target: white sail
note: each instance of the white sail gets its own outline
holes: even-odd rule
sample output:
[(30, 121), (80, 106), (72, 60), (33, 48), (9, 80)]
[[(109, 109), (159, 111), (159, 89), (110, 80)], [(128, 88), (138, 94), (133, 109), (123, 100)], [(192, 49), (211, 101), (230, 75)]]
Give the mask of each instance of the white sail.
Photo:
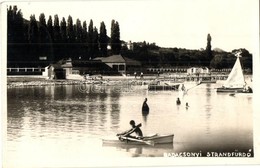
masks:
[(237, 59), (229, 75), (227, 80), (226, 81), (224, 85), (224, 87), (233, 88), (243, 88), (245, 84), (245, 81), (242, 69), (239, 58), (238, 56)]

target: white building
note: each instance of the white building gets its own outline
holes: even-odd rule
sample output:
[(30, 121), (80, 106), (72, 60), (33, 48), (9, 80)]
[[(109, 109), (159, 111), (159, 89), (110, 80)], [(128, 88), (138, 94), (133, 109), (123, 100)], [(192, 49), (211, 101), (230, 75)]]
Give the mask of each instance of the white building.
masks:
[(188, 75), (199, 74), (208, 74), (209, 73), (209, 69), (206, 67), (192, 67), (187, 69), (187, 73)]

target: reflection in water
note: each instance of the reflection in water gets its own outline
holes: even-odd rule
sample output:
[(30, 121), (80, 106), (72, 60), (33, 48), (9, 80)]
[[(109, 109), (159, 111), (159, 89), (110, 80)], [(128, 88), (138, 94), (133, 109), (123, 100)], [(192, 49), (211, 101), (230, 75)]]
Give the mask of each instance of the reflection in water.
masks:
[(103, 144), (102, 146), (104, 147), (115, 148), (120, 151), (129, 153), (132, 157), (148, 157), (146, 156), (153, 157), (163, 157), (164, 153), (170, 153), (174, 152), (174, 145), (172, 144), (156, 144), (155, 146), (145, 145), (133, 145), (125, 144), (115, 145)]
[[(236, 150), (241, 151), (248, 151), (248, 149), (253, 149), (252, 120), (252, 98), (244, 96), (230, 96), (227, 94), (218, 94), (215, 92), (216, 84), (209, 84), (205, 85), (200, 85), (189, 91), (181, 105), (177, 106), (175, 102), (179, 92), (147, 92), (147, 90), (141, 88), (127, 92), (107, 86), (106, 88), (99, 86), (84, 85), (85, 90), (74, 85), (19, 88), (7, 88), (7, 132), (9, 157), (18, 162), (31, 162), (24, 155), (25, 152), (32, 156), (35, 152), (40, 153), (49, 161), (52, 162), (64, 160), (63, 156), (57, 159), (65, 145), (67, 150), (71, 151), (70, 156), (75, 156), (74, 160), (79, 156), (93, 155), (93, 149), (99, 157), (104, 154), (106, 150), (121, 156), (127, 153), (133, 156), (162, 156), (165, 151), (173, 152), (209, 150), (214, 151), (232, 151)], [(117, 133), (129, 128), (129, 122), (132, 118), (137, 122), (143, 122), (142, 130), (145, 135), (153, 133), (166, 134), (170, 134), (174, 133), (174, 148), (168, 147), (155, 148), (150, 146), (141, 147), (112, 147), (107, 149), (100, 144), (100, 139), (105, 136), (113, 136)], [(141, 113), (142, 104), (144, 97), (148, 97), (149, 103), (150, 113)], [(186, 109), (185, 102), (189, 102), (190, 108)], [(89, 147), (94, 147), (90, 151)], [(50, 147), (53, 151), (50, 153)]]
[(210, 125), (211, 109), (212, 109), (211, 102), (211, 92), (212, 92), (211, 88), (211, 84), (206, 84), (206, 101), (207, 105), (205, 106), (206, 116), (206, 134), (210, 134), (211, 130), (210, 132)]
[(142, 111), (143, 120), (145, 124), (146, 124), (149, 112), (150, 111)]

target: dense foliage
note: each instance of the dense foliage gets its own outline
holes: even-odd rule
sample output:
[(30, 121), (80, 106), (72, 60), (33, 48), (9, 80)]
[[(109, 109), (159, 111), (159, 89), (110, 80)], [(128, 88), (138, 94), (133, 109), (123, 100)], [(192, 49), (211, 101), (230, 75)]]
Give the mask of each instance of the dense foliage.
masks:
[[(71, 16), (68, 16), (67, 21), (64, 17), (60, 20), (57, 14), (55, 15), (53, 20), (52, 16), (49, 16), (47, 22), (44, 13), (40, 14), (38, 22), (35, 15), (31, 15), (29, 21), (24, 19), (21, 10), (17, 10), (17, 6), (11, 6), (7, 9), (8, 17), (7, 15), (8, 38), (7, 36), (8, 48), (7, 54), (8, 62), (8, 66), (14, 67), (15, 66), (44, 66), (58, 61), (62, 59), (72, 58), (74, 60), (89, 60), (95, 57), (104, 56), (108, 56), (107, 48), (109, 41), (107, 34), (105, 23), (101, 21), (100, 28), (100, 33), (98, 33), (98, 29), (93, 26), (93, 20), (90, 20), (88, 27), (86, 21), (82, 23), (78, 18), (75, 22)], [(112, 33), (116, 35), (115, 40), (112, 42), (116, 47), (117, 54), (120, 52), (119, 44), (121, 47), (120, 33), (114, 31), (119, 31), (119, 24), (112, 19), (112, 23), (116, 23)]]
[[(239, 49), (234, 50), (231, 52), (226, 52), (220, 49), (212, 50), (211, 45), (212, 38), (209, 33), (205, 39), (206, 49), (193, 50), (182, 48), (161, 48), (154, 43), (140, 42), (133, 42), (131, 50), (126, 46), (129, 45), (120, 39), (120, 30), (119, 23), (113, 19), (111, 22), (111, 30), (110, 39), (107, 35), (107, 31), (105, 23), (101, 22), (99, 30), (93, 26), (93, 20), (90, 20), (88, 26), (85, 20), (83, 23), (78, 19), (74, 22), (72, 17), (68, 16), (67, 21), (64, 17), (60, 20), (58, 15), (48, 17), (47, 21), (44, 14), (40, 14), (38, 21), (36, 20), (35, 15), (31, 15), (30, 20), (24, 20), (21, 10), (18, 10), (16, 6), (11, 6), (7, 9), (8, 13), (7, 17), (8, 35), (8, 44), (7, 53), (8, 67), (12, 67), (31, 66), (35, 67), (40, 66), (45, 66), (51, 63), (54, 63), (62, 59), (72, 58), (74, 60), (90, 60), (96, 57), (105, 57), (114, 54), (120, 54), (139, 61), (142, 63), (143, 67), (174, 67), (179, 66), (183, 67), (200, 66), (205, 66), (218, 69), (225, 68), (232, 68), (236, 58), (233, 53)], [(240, 49), (242, 52), (242, 56), (241, 60), (243, 68), (248, 68), (252, 69), (252, 55), (245, 49)]]

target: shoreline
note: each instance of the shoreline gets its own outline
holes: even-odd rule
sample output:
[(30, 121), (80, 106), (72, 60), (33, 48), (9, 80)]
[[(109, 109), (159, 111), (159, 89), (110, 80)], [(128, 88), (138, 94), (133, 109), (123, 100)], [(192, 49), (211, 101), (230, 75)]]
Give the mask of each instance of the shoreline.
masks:
[(22, 87), (44, 86), (67, 85), (71, 85), (90, 84), (105, 85), (114, 85), (131, 84), (138, 85), (147, 84), (157, 78), (152, 78), (150, 77), (142, 79), (135, 79), (134, 76), (130, 77), (116, 76), (104, 76), (101, 80), (100, 78), (94, 79), (88, 79), (84, 80), (80, 79), (46, 79), (46, 77), (38, 76), (7, 76), (7, 88)]
[[(111, 85), (123, 85), (127, 84), (136, 85), (145, 85), (150, 83), (156, 80), (160, 80), (161, 82), (166, 81), (173, 83), (194, 82), (198, 81), (198, 77), (192, 76), (188, 76), (185, 74), (178, 74), (171, 76), (167, 74), (161, 74), (160, 76), (156, 75), (146, 75), (142, 78), (139, 76), (136, 77), (134, 76), (92, 76), (88, 79), (78, 78), (80, 79), (49, 79), (44, 76), (35, 75), (25, 76), (7, 76), (7, 88), (22, 87), (44, 86), (66, 85), (78, 85), (82, 84)], [(206, 82), (209, 82), (213, 80), (213, 79), (205, 79)], [(200, 76), (201, 81), (203, 81), (203, 76)], [(222, 80), (218, 78), (221, 82), (224, 78)], [(221, 77), (225, 77), (223, 76), (218, 76)]]

